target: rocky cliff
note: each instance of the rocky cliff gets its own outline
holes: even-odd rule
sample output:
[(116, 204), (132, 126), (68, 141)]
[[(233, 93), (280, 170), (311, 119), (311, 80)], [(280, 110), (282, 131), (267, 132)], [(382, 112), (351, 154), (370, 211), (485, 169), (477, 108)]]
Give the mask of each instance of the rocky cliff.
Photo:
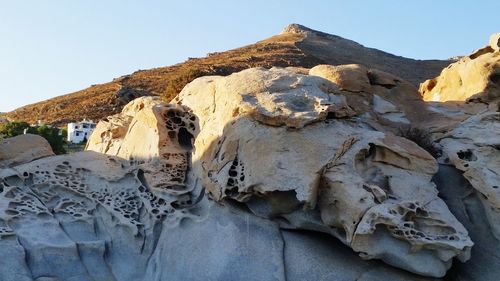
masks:
[(53, 157), (44, 142), (9, 139), (0, 144), (0, 167), (0, 254), (0, 280), (366, 280), (497, 280), (499, 275), (500, 223), (500, 117), (495, 99), (470, 99), (466, 101), (426, 102), (414, 84), (398, 76), (373, 67), (358, 64), (338, 65), (321, 64), (311, 68), (252, 68), (224, 76), (206, 76), (194, 80), (169, 104), (156, 97), (141, 97), (127, 104), (120, 113), (107, 117), (98, 124), (84, 152)]

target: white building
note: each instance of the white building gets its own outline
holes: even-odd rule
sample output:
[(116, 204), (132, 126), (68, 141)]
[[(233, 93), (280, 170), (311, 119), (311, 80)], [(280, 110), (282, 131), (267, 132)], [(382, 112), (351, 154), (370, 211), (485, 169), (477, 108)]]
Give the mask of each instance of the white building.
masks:
[(84, 141), (88, 140), (92, 132), (96, 126), (96, 124), (90, 120), (86, 120), (84, 119), (83, 121), (74, 123), (68, 123), (67, 128), (67, 141), (73, 143), (80, 143)]

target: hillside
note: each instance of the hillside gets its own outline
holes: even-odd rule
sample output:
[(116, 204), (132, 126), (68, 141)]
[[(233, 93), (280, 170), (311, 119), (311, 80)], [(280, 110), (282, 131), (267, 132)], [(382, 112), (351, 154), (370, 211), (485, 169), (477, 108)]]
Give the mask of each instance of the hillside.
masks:
[(33, 123), (38, 120), (57, 125), (61, 125), (70, 121), (79, 120), (86, 118), (97, 121), (109, 115), (119, 112), (127, 102), (139, 96), (152, 95), (161, 96), (163, 100), (169, 101), (177, 95), (185, 85), (196, 78), (207, 75), (226, 75), (253, 67), (293, 66), (310, 68), (318, 64), (341, 64), (358, 63), (392, 73), (417, 85), (424, 80), (437, 76), (443, 67), (448, 65), (450, 61), (428, 60), (415, 60), (393, 55), (379, 50), (365, 47), (353, 41), (307, 28), (296, 24), (288, 25), (280, 34), (254, 44), (228, 51), (208, 54), (205, 58), (191, 58), (184, 62), (170, 66), (138, 71), (115, 79), (111, 82), (92, 86), (83, 90), (22, 107), (10, 112), (0, 115), (11, 120), (21, 120)]

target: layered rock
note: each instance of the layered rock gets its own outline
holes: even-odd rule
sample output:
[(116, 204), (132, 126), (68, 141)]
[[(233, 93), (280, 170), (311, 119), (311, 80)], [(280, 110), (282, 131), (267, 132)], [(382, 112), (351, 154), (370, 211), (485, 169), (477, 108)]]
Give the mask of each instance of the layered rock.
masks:
[[(257, 215), (268, 218), (281, 218), (285, 227), (314, 230), (332, 234), (366, 258), (379, 258), (392, 265), (425, 275), (442, 277), (451, 265), (452, 257), (457, 256), (466, 261), (472, 244), (466, 231), (437, 196), (437, 191), (431, 180), (438, 167), (434, 158), (412, 142), (388, 133), (373, 130), (359, 118), (355, 118), (347, 97), (330, 84), (328, 80), (318, 77), (303, 75), (287, 69), (251, 69), (225, 77), (206, 77), (195, 80), (180, 93), (176, 101), (191, 108), (200, 120), (200, 133), (195, 142), (194, 165), (195, 173), (216, 201), (233, 200), (244, 203)], [(290, 123), (282, 122), (283, 118), (293, 117)], [(301, 114), (290, 115), (290, 110)], [(211, 99), (201, 99), (208, 94)]]

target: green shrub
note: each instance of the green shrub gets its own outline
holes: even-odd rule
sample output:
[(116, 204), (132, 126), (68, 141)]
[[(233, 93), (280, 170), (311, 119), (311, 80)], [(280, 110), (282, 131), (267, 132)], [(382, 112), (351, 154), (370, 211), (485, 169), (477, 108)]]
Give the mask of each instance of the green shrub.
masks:
[(48, 141), (52, 148), (55, 154), (62, 154), (66, 153), (65, 149), (64, 148), (65, 139), (63, 135), (58, 128), (44, 125), (36, 127), (30, 127), (28, 130), (29, 133), (35, 134), (39, 135), (43, 137)]
[(12, 122), (4, 123), (0, 125), (0, 135), (2, 135), (6, 138), (8, 138), (23, 134), (25, 129), (30, 127), (30, 125), (26, 122), (20, 121), (22, 122)]

